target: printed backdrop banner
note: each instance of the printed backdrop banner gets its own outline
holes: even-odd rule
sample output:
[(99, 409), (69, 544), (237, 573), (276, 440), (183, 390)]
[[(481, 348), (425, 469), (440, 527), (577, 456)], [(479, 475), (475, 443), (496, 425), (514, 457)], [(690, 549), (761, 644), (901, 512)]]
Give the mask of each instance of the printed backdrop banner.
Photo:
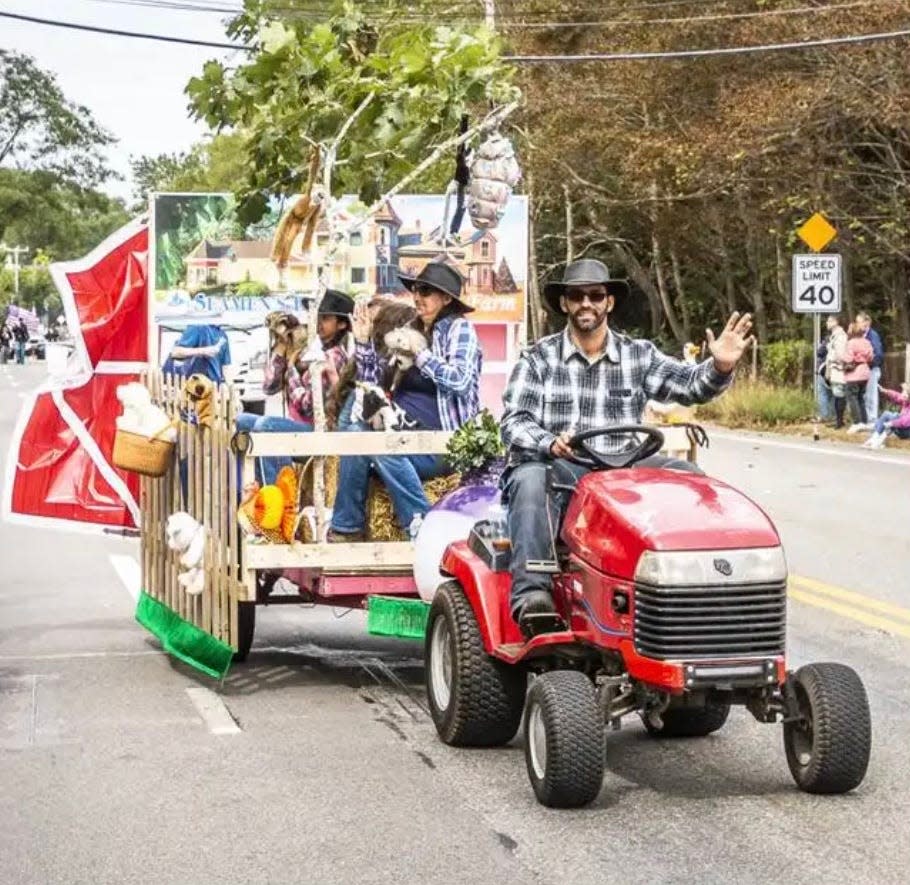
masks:
[(528, 269), (528, 198), (513, 196), (498, 227), (491, 231), (474, 231), (467, 216), (459, 234), (442, 239), (447, 201), (440, 195), (394, 196), (375, 216), (357, 225), (362, 208), (353, 197), (342, 197), (332, 208), (336, 231), (346, 232), (333, 260), (329, 260), (329, 227), (325, 217), (318, 228), (312, 250), (302, 251), (302, 233), (293, 244), (283, 280), (270, 257), (272, 237), (282, 211), (277, 207), (255, 226), (244, 228), (237, 220), (233, 198), (225, 194), (154, 194), (152, 202), (152, 237), (151, 314), (154, 323), (188, 319), (223, 325), (277, 308), (301, 311), (314, 293), (319, 270), (326, 285), (355, 294), (394, 293), (404, 291), (398, 273), (415, 274), (432, 258), (444, 257), (457, 267), (465, 280), (466, 296), (476, 309), (470, 318), (476, 322), (524, 323)]

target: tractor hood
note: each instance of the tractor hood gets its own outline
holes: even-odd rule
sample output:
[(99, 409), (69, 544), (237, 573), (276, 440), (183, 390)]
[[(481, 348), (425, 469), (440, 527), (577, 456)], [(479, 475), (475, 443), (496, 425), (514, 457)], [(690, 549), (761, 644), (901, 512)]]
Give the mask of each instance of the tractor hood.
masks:
[(602, 572), (632, 581), (640, 555), (646, 550), (663, 551), (726, 550), (780, 546), (779, 536), (767, 515), (749, 498), (722, 482), (708, 477), (679, 471), (639, 468), (593, 472), (580, 480), (567, 511), (562, 534), (569, 547), (580, 559)]

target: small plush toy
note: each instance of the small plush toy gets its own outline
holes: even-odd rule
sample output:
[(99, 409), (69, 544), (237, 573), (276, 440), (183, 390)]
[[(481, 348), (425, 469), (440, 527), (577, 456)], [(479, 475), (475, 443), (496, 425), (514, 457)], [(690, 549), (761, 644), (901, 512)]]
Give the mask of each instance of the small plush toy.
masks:
[(319, 148), (315, 146), (311, 155), (307, 181), (301, 194), (279, 223), (274, 236), (271, 257), (278, 267), (282, 268), (287, 265), (293, 243), (302, 230), (301, 253), (307, 253), (310, 249), (316, 228), (328, 202), (325, 188), (316, 182), (321, 162)]
[(383, 341), (389, 353), (389, 365), (394, 366), (403, 373), (413, 366), (416, 354), (427, 348), (427, 340), (421, 332), (409, 326), (403, 326), (385, 334)]
[(392, 401), (383, 389), (377, 385), (356, 381), (354, 402), (352, 407), (351, 416), (353, 421), (365, 421), (374, 431), (395, 432), (419, 429), (420, 424), (400, 406)]
[(214, 420), (214, 406), (213, 402), (214, 384), (207, 376), (196, 373), (191, 375), (185, 380), (183, 390), (189, 404), (194, 410), (198, 425), (211, 428)]
[(179, 561), (184, 570), (178, 575), (178, 582), (189, 595), (197, 595), (203, 592), (205, 580), (204, 557), (206, 529), (189, 514), (181, 510), (170, 515), (166, 522), (166, 541), (168, 548), (181, 553)]
[(298, 518), (297, 510), (298, 490), (298, 481), (295, 469), (289, 465), (280, 470), (274, 484), (262, 486), (255, 482), (249, 483), (244, 487), (240, 506), (237, 515), (238, 522), (245, 533), (255, 538), (261, 537), (273, 543), (291, 543), (296, 533)]
[(166, 412), (152, 403), (150, 393), (144, 385), (136, 382), (131, 382), (117, 387), (116, 396), (123, 405), (123, 413), (116, 418), (116, 427), (120, 430), (150, 438), (155, 437), (167, 439), (171, 441), (176, 437), (176, 432)]

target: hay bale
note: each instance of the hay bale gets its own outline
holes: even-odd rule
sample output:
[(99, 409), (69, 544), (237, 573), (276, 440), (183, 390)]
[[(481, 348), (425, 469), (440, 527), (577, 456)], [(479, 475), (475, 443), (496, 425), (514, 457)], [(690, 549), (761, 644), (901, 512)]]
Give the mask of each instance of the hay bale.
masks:
[[(377, 478), (371, 478), (367, 502), (367, 535), (369, 540), (379, 542), (408, 540), (408, 534), (398, 526), (393, 510), (390, 496), (382, 483)], [(460, 474), (452, 474), (423, 481), (423, 488), (431, 505), (436, 503), (442, 496), (458, 487), (460, 480)]]

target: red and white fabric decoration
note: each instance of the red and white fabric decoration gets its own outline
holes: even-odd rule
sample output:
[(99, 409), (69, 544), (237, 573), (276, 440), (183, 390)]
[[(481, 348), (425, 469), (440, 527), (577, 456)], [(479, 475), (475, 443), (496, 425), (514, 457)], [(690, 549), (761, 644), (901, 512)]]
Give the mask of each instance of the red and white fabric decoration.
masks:
[(136, 220), (113, 234), (82, 260), (51, 265), (51, 272), (64, 306), (67, 323), (75, 342), (64, 376), (51, 378), (25, 402), (16, 427), (7, 463), (3, 505), (3, 518), (19, 523), (98, 528), (136, 528), (140, 522), (138, 476), (115, 468), (111, 462), (116, 417), (121, 409), (115, 393), (118, 385), (137, 380), (148, 359), (148, 225)]

